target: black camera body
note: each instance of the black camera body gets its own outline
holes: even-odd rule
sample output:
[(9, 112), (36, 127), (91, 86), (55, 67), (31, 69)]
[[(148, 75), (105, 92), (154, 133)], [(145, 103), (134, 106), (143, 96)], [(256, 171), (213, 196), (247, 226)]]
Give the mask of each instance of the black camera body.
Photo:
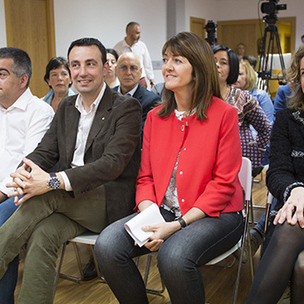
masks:
[(278, 13), (279, 10), (286, 10), (287, 8), (287, 4), (276, 4), (280, 1), (278, 0), (269, 0), (269, 2), (262, 2), (261, 7), (261, 9), (262, 13), (270, 15), (274, 15)]

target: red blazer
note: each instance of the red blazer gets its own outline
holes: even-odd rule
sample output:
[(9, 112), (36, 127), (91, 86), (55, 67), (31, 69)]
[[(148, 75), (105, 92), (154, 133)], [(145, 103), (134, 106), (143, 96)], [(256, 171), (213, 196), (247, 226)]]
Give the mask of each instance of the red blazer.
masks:
[(186, 213), (193, 207), (197, 207), (210, 216), (217, 217), (223, 212), (235, 212), (243, 209), (243, 196), (241, 186), (238, 179), (238, 174), (242, 161), (242, 157), (238, 124), (238, 117), (236, 109), (218, 98), (214, 97), (212, 102), (206, 113), (208, 118), (204, 120), (197, 120), (196, 114), (179, 121), (173, 112), (170, 117), (162, 118), (157, 115), (158, 108), (151, 110), (148, 114), (144, 130), (141, 165), (136, 186), (136, 207), (142, 200), (151, 200), (160, 206), (169, 184), (179, 151), (181, 150), (177, 168), (176, 179), (177, 192), (179, 203), (182, 214)]

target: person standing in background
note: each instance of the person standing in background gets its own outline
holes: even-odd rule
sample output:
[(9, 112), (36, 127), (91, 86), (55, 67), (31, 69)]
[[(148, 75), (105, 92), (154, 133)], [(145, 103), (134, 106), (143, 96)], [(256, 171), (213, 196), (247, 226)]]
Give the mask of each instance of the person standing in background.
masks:
[(141, 28), (139, 23), (131, 21), (126, 27), (126, 37), (121, 41), (117, 43), (114, 47), (119, 56), (126, 52), (134, 52), (138, 56), (141, 63), (142, 70), (142, 74), (139, 83), (143, 86), (147, 88), (147, 85), (145, 77), (147, 77), (150, 82), (151, 89), (154, 85), (154, 78), (152, 62), (150, 56), (150, 55), (145, 43), (141, 41), (139, 41), (141, 33)]

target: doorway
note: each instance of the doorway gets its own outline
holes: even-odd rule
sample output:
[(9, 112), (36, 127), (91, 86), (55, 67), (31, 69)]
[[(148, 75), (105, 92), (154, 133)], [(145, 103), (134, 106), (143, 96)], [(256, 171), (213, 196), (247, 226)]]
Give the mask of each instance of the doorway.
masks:
[(7, 35), (7, 46), (20, 48), (26, 51), (29, 55), (32, 61), (33, 71), (30, 87), (32, 93), (40, 98), (44, 96), (50, 89), (43, 79), (45, 72), (45, 68), (50, 59), (56, 55), (55, 40), (54, 13), (54, 7), (53, 0), (5, 0), (6, 33)]

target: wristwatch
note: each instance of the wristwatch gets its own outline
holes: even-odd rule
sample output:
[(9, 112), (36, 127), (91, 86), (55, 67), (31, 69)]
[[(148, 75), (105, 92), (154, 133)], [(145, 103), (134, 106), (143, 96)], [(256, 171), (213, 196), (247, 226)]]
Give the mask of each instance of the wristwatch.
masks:
[(181, 228), (185, 228), (187, 225), (183, 218), (181, 217), (179, 217), (174, 220), (178, 221), (181, 226)]
[(47, 183), (48, 188), (52, 189), (53, 190), (59, 189), (60, 187), (60, 181), (59, 179), (53, 171), (51, 174), (50, 172), (50, 177)]

